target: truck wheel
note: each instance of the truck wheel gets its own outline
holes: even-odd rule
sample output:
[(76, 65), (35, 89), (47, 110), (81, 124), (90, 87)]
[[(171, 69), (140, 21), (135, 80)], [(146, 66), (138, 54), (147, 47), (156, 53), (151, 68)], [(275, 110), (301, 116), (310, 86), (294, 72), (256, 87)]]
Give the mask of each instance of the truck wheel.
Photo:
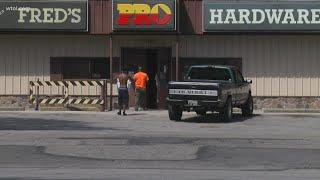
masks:
[(197, 116), (198, 115), (205, 116), (206, 115), (206, 111), (204, 110), (198, 110), (200, 111), (196, 111)]
[(241, 107), (242, 111), (242, 115), (246, 117), (248, 117), (252, 116), (253, 112), (253, 99), (251, 95), (250, 94), (245, 104)]
[(180, 108), (177, 106), (169, 105), (168, 107), (169, 119), (173, 121), (177, 121), (181, 120), (182, 115), (182, 111), (181, 108)]
[(232, 120), (233, 112), (232, 101), (231, 97), (229, 97), (226, 102), (225, 106), (223, 108), (219, 113), (221, 119), (226, 122), (231, 122)]

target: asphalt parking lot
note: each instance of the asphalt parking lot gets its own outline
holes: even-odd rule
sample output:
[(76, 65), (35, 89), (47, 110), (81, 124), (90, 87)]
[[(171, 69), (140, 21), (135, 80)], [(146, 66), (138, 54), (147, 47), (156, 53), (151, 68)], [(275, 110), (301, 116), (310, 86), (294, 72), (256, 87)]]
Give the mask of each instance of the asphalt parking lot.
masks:
[(198, 116), (193, 113), (184, 113), (182, 121), (176, 122), (168, 120), (167, 111), (145, 111), (137, 112), (129, 111), (129, 116), (117, 116), (115, 112), (96, 113), (90, 112), (0, 112), (0, 178), (23, 179), (247, 179), (320, 179), (320, 114), (269, 114), (257, 113), (251, 118), (244, 118), (239, 114), (235, 115), (233, 122), (224, 123), (219, 120), (216, 114), (212, 114), (205, 116)]

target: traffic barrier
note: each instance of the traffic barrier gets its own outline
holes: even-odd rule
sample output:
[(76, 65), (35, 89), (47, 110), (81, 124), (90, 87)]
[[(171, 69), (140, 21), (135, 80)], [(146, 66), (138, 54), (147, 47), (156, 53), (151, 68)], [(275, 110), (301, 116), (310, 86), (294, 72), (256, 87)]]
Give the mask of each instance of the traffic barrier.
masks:
[[(106, 92), (107, 80), (91, 81), (83, 81), (85, 80), (77, 81), (41, 81), (37, 80), (39, 81), (30, 81), (29, 83), (29, 87), (30, 93), (29, 102), (32, 104), (36, 104), (36, 105), (35, 109), (38, 110), (40, 104), (52, 105), (56, 104), (63, 105), (75, 104), (94, 105), (103, 105), (105, 111), (106, 107)], [(83, 87), (88, 86), (92, 87), (94, 86), (101, 87), (102, 89), (100, 98), (91, 98), (85, 97), (73, 98), (69, 98), (69, 87), (72, 87), (70, 86), (75, 86), (73, 87), (79, 86)], [(48, 97), (50, 95), (43, 95), (47, 97), (45, 97), (40, 98), (39, 91), (39, 87), (43, 87), (45, 86), (50, 87), (54, 87), (54, 86), (63, 88), (63, 91), (62, 98), (54, 97)], [(35, 94), (34, 92), (34, 88), (36, 92)]]
[(103, 86), (103, 81), (65, 81), (74, 86)]
[(33, 86), (63, 86), (67, 87), (68, 86), (68, 82), (66, 81), (30, 81), (30, 85)]
[[(66, 104), (68, 100), (69, 99), (63, 98), (42, 98), (44, 99), (39, 99), (38, 102), (40, 104), (51, 104), (49, 105), (58, 104)], [(30, 102), (31, 104), (35, 104), (37, 103), (37, 99), (36, 98), (32, 98), (31, 100), (30, 98)]]
[(68, 104), (77, 104), (96, 105), (98, 104), (103, 105), (104, 101), (105, 100), (99, 99), (91, 99), (85, 98), (81, 99), (78, 98), (74, 99), (70, 99), (68, 100)]

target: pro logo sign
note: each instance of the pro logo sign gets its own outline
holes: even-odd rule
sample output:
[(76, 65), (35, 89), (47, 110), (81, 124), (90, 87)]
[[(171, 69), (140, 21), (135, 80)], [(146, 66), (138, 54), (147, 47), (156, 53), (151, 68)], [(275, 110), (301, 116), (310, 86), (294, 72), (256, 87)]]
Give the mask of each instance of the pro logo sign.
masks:
[(114, 30), (150, 30), (150, 29), (154, 30), (158, 29), (159, 30), (175, 30), (175, 1), (169, 0), (165, 1), (145, 1), (142, 3), (127, 3), (124, 1), (117, 0), (119, 1), (114, 1), (113, 14), (113, 26)]

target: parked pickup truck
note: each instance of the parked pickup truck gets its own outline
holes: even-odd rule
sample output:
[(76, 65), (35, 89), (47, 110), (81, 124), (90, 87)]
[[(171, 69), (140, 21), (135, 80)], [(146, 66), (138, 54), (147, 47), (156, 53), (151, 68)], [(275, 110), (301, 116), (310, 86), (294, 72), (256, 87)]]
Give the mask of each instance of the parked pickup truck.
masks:
[(227, 121), (232, 121), (233, 107), (238, 107), (242, 109), (242, 114), (245, 116), (251, 116), (253, 113), (253, 100), (251, 94), (251, 85), (252, 81), (250, 80), (245, 81), (241, 73), (236, 67), (216, 65), (203, 65), (199, 66), (191, 66), (183, 82), (169, 82), (168, 89), (168, 97), (167, 99), (169, 116), (170, 120), (181, 120), (183, 110), (184, 111), (194, 111), (200, 115), (205, 115), (207, 111), (217, 111), (222, 120)]

